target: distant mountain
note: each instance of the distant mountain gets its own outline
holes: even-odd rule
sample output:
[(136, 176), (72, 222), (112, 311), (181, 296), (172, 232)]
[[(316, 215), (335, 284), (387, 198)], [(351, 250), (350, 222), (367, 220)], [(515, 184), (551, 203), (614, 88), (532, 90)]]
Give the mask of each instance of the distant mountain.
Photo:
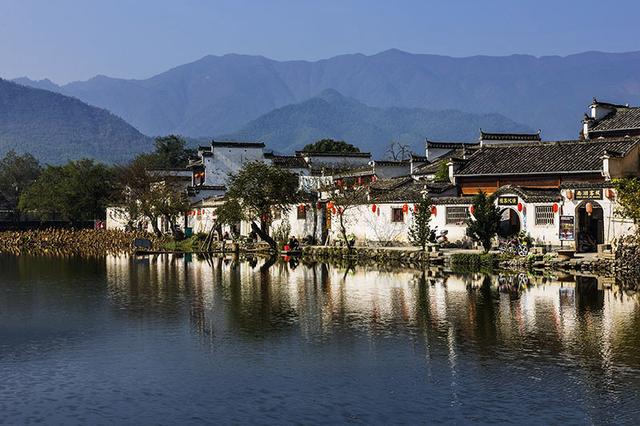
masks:
[(583, 112), (593, 97), (610, 102), (640, 104), (640, 52), (622, 53), (587, 52), (564, 57), (517, 55), (502, 57), (477, 56), (461, 58), (389, 50), (372, 56), (358, 54), (344, 55), (314, 62), (300, 61), (275, 61), (263, 57), (242, 55), (209, 56), (143, 80), (126, 80), (99, 76), (89, 80), (52, 88), (48, 83), (38, 82), (37, 86), (74, 96), (90, 104), (108, 109), (149, 135), (176, 133), (197, 137), (232, 132), (244, 124), (276, 108), (306, 100), (326, 89), (332, 89), (372, 106), (442, 109), (452, 109), (479, 114), (498, 113), (542, 131), (543, 139), (577, 137)]
[(0, 79), (0, 156), (12, 149), (21, 152), (30, 152), (43, 162), (56, 163), (85, 157), (112, 162), (123, 161), (132, 157), (138, 152), (152, 150), (152, 139), (144, 135), (120, 118), (103, 109), (90, 106), (77, 99), (48, 91), (23, 86), (15, 83)]
[(431, 110), (427, 109), (391, 107), (387, 108), (371, 107), (353, 99), (345, 97), (335, 90), (327, 89), (317, 96), (303, 102), (276, 109), (252, 121), (235, 133), (221, 136), (222, 139), (257, 140), (266, 143), (268, 148), (287, 153), (301, 148), (308, 143), (324, 138), (340, 139), (355, 144), (364, 151), (371, 151), (378, 158), (382, 158), (391, 140), (410, 145), (414, 151), (423, 154), (425, 137), (435, 140), (476, 140), (479, 135), (479, 128), (515, 132), (524, 132), (533, 131), (530, 127), (515, 122), (499, 114), (472, 114), (454, 110)]

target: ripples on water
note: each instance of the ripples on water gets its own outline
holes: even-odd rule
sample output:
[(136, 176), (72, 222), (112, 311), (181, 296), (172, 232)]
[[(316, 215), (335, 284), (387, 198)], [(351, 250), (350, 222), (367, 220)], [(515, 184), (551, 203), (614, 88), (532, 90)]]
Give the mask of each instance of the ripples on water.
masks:
[(619, 292), (604, 279), (566, 276), (536, 277), (446, 273), (442, 271), (377, 271), (360, 268), (346, 270), (323, 264), (301, 265), (294, 269), (284, 262), (244, 261), (163, 256), (145, 258), (109, 257), (105, 260), (62, 259), (0, 256), (0, 423), (180, 424), (201, 423), (432, 423), (640, 423), (637, 401), (640, 394), (640, 297)]

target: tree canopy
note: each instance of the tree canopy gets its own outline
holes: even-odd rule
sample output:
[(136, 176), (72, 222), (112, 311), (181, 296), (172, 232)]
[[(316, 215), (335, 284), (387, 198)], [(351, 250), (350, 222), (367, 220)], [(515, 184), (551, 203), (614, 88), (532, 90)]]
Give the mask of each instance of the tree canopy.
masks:
[(13, 150), (7, 153), (0, 161), (0, 199), (4, 199), (10, 208), (17, 208), (20, 196), (26, 188), (30, 186), (38, 177), (41, 173), (42, 169), (37, 159), (30, 154), (19, 155)]
[(186, 141), (180, 137), (175, 135), (168, 135), (170, 136), (157, 137), (154, 142), (155, 148), (154, 152), (145, 154), (141, 154), (132, 161), (143, 162), (148, 169), (158, 169), (181, 168), (186, 167), (190, 158), (195, 154), (195, 150), (186, 148)]
[(330, 152), (351, 153), (356, 153), (361, 152), (359, 148), (353, 145), (341, 140), (327, 139), (322, 139), (313, 143), (305, 145), (301, 151), (307, 152), (320, 153)]
[(497, 234), (498, 229), (501, 216), (499, 208), (494, 203), (494, 196), (487, 196), (485, 192), (480, 192), (474, 197), (473, 204), (474, 211), (473, 218), (468, 219), (466, 233), (468, 237), (477, 242), (481, 243), (486, 253), (491, 249), (492, 241)]
[(27, 211), (43, 220), (58, 218), (68, 221), (78, 221), (104, 218), (104, 212), (111, 199), (114, 189), (114, 179), (113, 170), (107, 166), (87, 159), (72, 161), (62, 166), (47, 166), (39, 177), (20, 195), (19, 206), (20, 210)]
[(632, 218), (636, 224), (640, 222), (640, 179), (636, 178), (625, 178), (621, 179), (615, 179), (614, 184), (616, 188), (618, 196), (618, 202), (620, 206), (617, 213), (624, 217)]
[(416, 205), (417, 209), (413, 215), (413, 222), (409, 230), (409, 240), (415, 245), (420, 246), (424, 251), (429, 240), (430, 233), (431, 207), (432, 203), (430, 199), (426, 198)]
[(290, 206), (299, 201), (298, 186), (298, 176), (282, 169), (256, 161), (247, 163), (236, 173), (231, 175), (228, 183), (227, 202), (237, 202), (240, 206), (246, 221), (260, 220), (262, 230), (266, 232), (267, 226), (271, 221), (271, 214), (273, 210), (286, 211)]

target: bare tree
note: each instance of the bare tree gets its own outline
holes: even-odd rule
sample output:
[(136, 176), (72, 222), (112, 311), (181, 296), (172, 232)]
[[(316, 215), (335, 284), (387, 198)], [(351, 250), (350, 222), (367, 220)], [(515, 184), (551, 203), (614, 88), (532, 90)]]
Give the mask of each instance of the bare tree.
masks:
[(391, 142), (388, 147), (386, 153), (388, 158), (395, 161), (401, 161), (409, 159), (411, 155), (411, 150), (409, 145), (398, 143), (400, 142)]

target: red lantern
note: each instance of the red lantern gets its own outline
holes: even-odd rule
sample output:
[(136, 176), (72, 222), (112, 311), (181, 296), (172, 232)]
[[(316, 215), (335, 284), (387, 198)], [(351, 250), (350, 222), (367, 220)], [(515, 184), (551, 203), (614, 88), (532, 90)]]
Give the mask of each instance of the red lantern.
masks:
[(593, 211), (593, 204), (589, 202), (585, 205), (585, 209), (588, 215), (591, 215)]
[(330, 200), (327, 204), (327, 208), (329, 209), (333, 209), (334, 205), (335, 204), (331, 201)]
[(431, 215), (436, 216), (437, 216), (437, 208), (435, 205), (431, 207)]
[(372, 207), (371, 208), (373, 213), (375, 213), (377, 209), (377, 208), (376, 204), (372, 204)]
[(333, 214), (336, 214), (337, 212), (337, 210), (335, 206), (334, 205), (331, 209)]
[(475, 214), (475, 205), (471, 205), (469, 208), (469, 210), (472, 216), (473, 215)]
[(572, 200), (573, 198), (573, 191), (569, 190), (566, 193), (566, 197), (568, 200)]
[(518, 211), (521, 212), (522, 212), (523, 208), (523, 204), (519, 202), (517, 206)]
[(362, 177), (358, 177), (357, 179), (357, 183), (360, 184), (362, 184)]
[(414, 204), (414, 209), (413, 209), (415, 213), (418, 213), (419, 211), (419, 206), (418, 204)]
[(605, 194), (608, 199), (613, 199), (615, 197), (615, 193), (613, 189), (609, 188), (607, 188)]
[(322, 204), (319, 202), (317, 202), (316, 205), (316, 209), (320, 210), (322, 208)]
[(559, 210), (559, 205), (556, 203), (554, 203), (552, 207), (552, 209), (553, 213), (557, 213)]
[(402, 210), (404, 214), (408, 213), (409, 207), (408, 208), (408, 204), (405, 203), (402, 207)]

